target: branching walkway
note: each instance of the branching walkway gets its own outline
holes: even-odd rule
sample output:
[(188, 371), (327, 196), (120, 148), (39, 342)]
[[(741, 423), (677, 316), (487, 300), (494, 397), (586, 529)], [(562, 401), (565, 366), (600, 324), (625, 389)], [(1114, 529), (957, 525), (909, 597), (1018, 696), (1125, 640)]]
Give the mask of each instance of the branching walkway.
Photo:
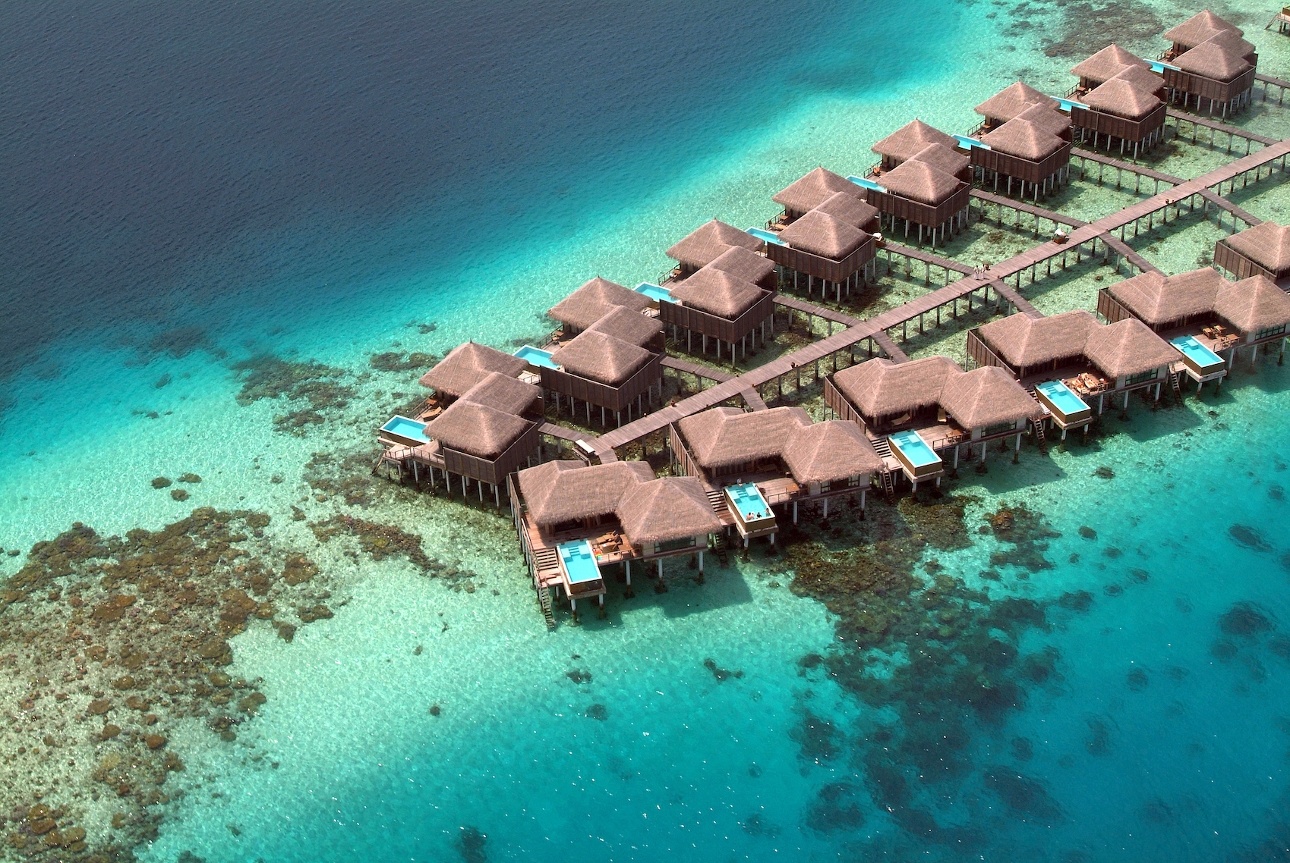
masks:
[(891, 359), (896, 362), (908, 362), (910, 358), (891, 338), (885, 331), (873, 334), (873, 340), (880, 349)]
[(1158, 184), (1163, 183), (1176, 186), (1185, 182), (1182, 178), (1129, 162), (1124, 161), (1099, 152), (1080, 147), (1072, 148), (1072, 156), (1088, 161), (1138, 175), (1154, 181)]
[(1010, 209), (1071, 227), (1079, 227), (1088, 223), (1078, 219), (1031, 204), (982, 190), (974, 189), (970, 193), (973, 198), (996, 205), (1002, 208)]
[(1252, 227), (1262, 223), (1262, 220), (1226, 199), (1221, 197), (1209, 190), (1204, 190), (1198, 194), (1210, 203), (1231, 214), (1242, 221), (1248, 226)]
[(735, 375), (712, 366), (697, 363), (669, 355), (660, 360), (663, 367), (671, 369), (675, 372), (690, 374), (697, 378), (709, 380), (719, 383), (731, 380)]
[(1109, 234), (1104, 234), (1101, 238), (1103, 242), (1123, 258), (1128, 261), (1141, 272), (1161, 272), (1159, 268), (1141, 256), (1124, 242)]
[(1017, 310), (1033, 318), (1043, 317), (1042, 313), (1018, 292), (1008, 286), (1000, 280), (991, 283), (991, 287), (1002, 297), (1012, 304)]
[(1177, 122), (1188, 122), (1193, 124), (1193, 141), (1195, 141), (1195, 132), (1197, 128), (1206, 128), (1214, 132), (1220, 132), (1229, 135), (1229, 153), (1230, 151), (1230, 141), (1237, 138), (1245, 140), (1247, 144), (1246, 153), (1250, 153), (1249, 142), (1265, 145), (1276, 144), (1278, 139), (1270, 137), (1213, 120), (1170, 108), (1167, 112), (1167, 116)]
[(848, 327), (857, 325), (861, 321), (837, 310), (817, 305), (798, 297), (777, 293), (774, 302), (778, 305), (812, 316)]

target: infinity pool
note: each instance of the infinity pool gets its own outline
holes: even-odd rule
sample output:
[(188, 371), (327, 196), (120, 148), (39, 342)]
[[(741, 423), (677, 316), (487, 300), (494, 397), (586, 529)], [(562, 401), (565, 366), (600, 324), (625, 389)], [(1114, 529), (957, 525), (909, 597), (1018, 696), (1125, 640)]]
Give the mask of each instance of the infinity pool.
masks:
[(727, 487), (725, 491), (730, 503), (734, 505), (742, 521), (746, 523), (766, 519), (773, 517), (770, 507), (754, 483), (746, 483)]
[(429, 439), (425, 434), (425, 424), (413, 419), (397, 414), (381, 427), (381, 431), (399, 438), (420, 443), (429, 443)]
[(555, 369), (559, 367), (552, 361), (552, 353), (535, 347), (530, 345), (525, 345), (513, 353), (517, 357), (526, 361), (531, 365), (545, 367)]
[(1090, 410), (1088, 405), (1076, 394), (1061, 381), (1055, 380), (1038, 383), (1035, 387), (1036, 392), (1050, 409), (1064, 418), (1069, 418), (1082, 412)]
[(1169, 342), (1183, 355), (1189, 366), (1201, 374), (1206, 374), (1217, 371), (1225, 366), (1225, 360), (1194, 337), (1189, 335), (1172, 338)]
[(942, 461), (915, 430), (905, 430), (889, 436), (890, 444), (916, 469), (938, 464)]
[(557, 549), (561, 563), (570, 584), (580, 584), (601, 580), (601, 575), (590, 542), (585, 539), (558, 544)]
[(635, 292), (642, 294), (652, 300), (660, 302), (672, 302), (670, 290), (655, 284), (646, 282), (638, 285), (634, 288)]
[(765, 242), (776, 245), (785, 245), (784, 241), (774, 232), (759, 228), (754, 227), (746, 229), (746, 233)]

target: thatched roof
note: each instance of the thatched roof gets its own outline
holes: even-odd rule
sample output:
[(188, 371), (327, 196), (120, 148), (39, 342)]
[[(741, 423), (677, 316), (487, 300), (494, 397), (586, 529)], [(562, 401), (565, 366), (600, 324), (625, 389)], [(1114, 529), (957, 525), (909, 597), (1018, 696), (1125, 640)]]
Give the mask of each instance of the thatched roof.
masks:
[(775, 273), (775, 264), (767, 258), (742, 247), (732, 247), (713, 260), (707, 266), (713, 269), (722, 271), (746, 282), (757, 284)]
[(1042, 318), (1032, 318), (1022, 312), (982, 325), (978, 331), (980, 338), (1006, 362), (1015, 368), (1026, 367), (1080, 356), (1088, 335), (1099, 324), (1093, 315), (1083, 310), (1076, 310)]
[(940, 144), (952, 148), (957, 144), (953, 137), (934, 128), (919, 119), (915, 119), (873, 145), (872, 151), (884, 157), (903, 160), (909, 158), (930, 144)]
[(870, 441), (855, 423), (837, 420), (801, 426), (791, 431), (782, 451), (782, 458), (796, 481), (801, 484), (832, 482), (869, 474), (882, 469), (883, 462)]
[(1126, 81), (1144, 92), (1158, 95), (1165, 88), (1164, 77), (1148, 70), (1135, 66), (1128, 66), (1116, 74), (1112, 80), (1121, 80)]
[(938, 403), (958, 425), (965, 429), (983, 428), (1003, 423), (1015, 423), (1025, 419), (1036, 419), (1042, 415), (1042, 410), (1026, 390), (1003, 369), (995, 365), (947, 375)]
[(736, 318), (760, 300), (767, 292), (753, 284), (721, 270), (709, 266), (705, 266), (683, 281), (673, 286), (671, 290), (672, 299), (705, 312), (729, 319)]
[(1072, 73), (1081, 78), (1099, 84), (1109, 80), (1127, 67), (1136, 67), (1146, 70), (1150, 70), (1150, 64), (1117, 44), (1113, 43), (1094, 54), (1071, 69)]
[(859, 188), (844, 177), (821, 167), (817, 167), (773, 196), (772, 200), (789, 210), (802, 213), (812, 209), (834, 194), (841, 192), (857, 198), (862, 194)]
[(1261, 267), (1279, 276), (1290, 270), (1290, 228), (1270, 221), (1267, 221), (1232, 235), (1223, 241), (1239, 254)]
[(1223, 31), (1234, 31), (1236, 35), (1243, 36), (1243, 31), (1207, 9), (1198, 13), (1179, 25), (1165, 32), (1164, 38), (1175, 44), (1184, 48), (1194, 47)]
[(1240, 35), (1240, 31), (1234, 30), (1228, 30), (1217, 33), (1205, 42), (1219, 45), (1230, 52), (1249, 59), (1255, 58), (1257, 55), (1255, 46)]
[(580, 461), (563, 460), (549, 462), (517, 472), (517, 483), (530, 519), (542, 528), (587, 518), (595, 518), (615, 513), (625, 493), (653, 480), (653, 473), (648, 464), (640, 461), (613, 462), (588, 466)]
[(814, 209), (849, 225), (863, 230), (874, 223), (879, 216), (879, 210), (865, 201), (844, 192), (838, 192), (826, 199), (818, 205)]
[(684, 438), (689, 453), (699, 466), (708, 470), (717, 470), (745, 463), (780, 457), (787, 437), (795, 428), (811, 423), (809, 416), (800, 408), (784, 407), (748, 412), (736, 408), (718, 407), (680, 419), (677, 426)]
[(518, 416), (476, 403), (459, 400), (451, 405), (426, 425), (425, 432), (426, 436), (439, 442), (443, 447), (487, 459), (498, 457), (529, 428), (530, 423)]
[(1226, 82), (1231, 81), (1250, 69), (1251, 65), (1238, 50), (1225, 47), (1217, 41), (1210, 40), (1182, 53), (1173, 61), (1180, 69), (1212, 80)]
[(1157, 272), (1149, 271), (1107, 287), (1108, 293), (1135, 316), (1149, 325), (1159, 326), (1212, 311), (1216, 293), (1225, 280), (1215, 269), (1208, 267), (1172, 276), (1166, 276)]
[(1056, 135), (1024, 119), (1014, 118), (1004, 123), (993, 131), (983, 135), (981, 140), (997, 151), (1034, 162), (1038, 162), (1061, 149), (1067, 143)]
[(1178, 359), (1176, 350), (1137, 319), (1128, 318), (1108, 325), (1096, 327), (1090, 332), (1082, 352), (1086, 359), (1108, 377), (1138, 374), (1168, 365)]
[(459, 401), (482, 405), (502, 412), (517, 415), (523, 415), (537, 408), (541, 401), (542, 395), (540, 387), (497, 373), (489, 373), (485, 378), (461, 396)]
[(697, 269), (706, 265), (732, 246), (739, 246), (755, 252), (761, 250), (763, 243), (745, 232), (719, 220), (713, 219), (696, 229), (680, 241), (667, 250), (667, 255), (682, 264)]
[(837, 261), (842, 260), (865, 243), (873, 241), (871, 236), (858, 228), (841, 221), (818, 210), (811, 210), (780, 231), (780, 238), (794, 248)]
[(916, 411), (937, 404), (946, 378), (962, 371), (954, 362), (944, 357), (934, 356), (902, 363), (897, 363), (884, 358), (871, 359), (838, 372), (833, 377), (834, 385), (867, 420), (896, 416)]
[(1226, 283), (1218, 290), (1213, 311), (1243, 334), (1255, 333), (1262, 330), (1290, 324), (1290, 296), (1265, 276), (1260, 275), (1244, 279), (1235, 283)]
[(1126, 79), (1116, 77), (1089, 91), (1083, 98), (1082, 102), (1097, 110), (1130, 119), (1141, 119), (1159, 107), (1163, 102), (1151, 92)]
[(1034, 105), (1027, 108), (1017, 115), (1016, 119), (1029, 122), (1059, 137), (1069, 137), (1071, 130), (1071, 123), (1069, 115), (1057, 110), (1041, 105)]
[(622, 307), (641, 312), (650, 306), (650, 298), (599, 276), (587, 282), (547, 312), (550, 317), (560, 322), (579, 329), (585, 329), (614, 307)]
[(587, 328), (587, 332), (599, 332), (640, 347), (646, 347), (662, 333), (662, 324), (658, 318), (653, 318), (620, 306), (613, 308)]
[(448, 396), (460, 396), (492, 372), (517, 377), (528, 366), (524, 360), (478, 343), (467, 342), (454, 349), (442, 360), (420, 378), (420, 383)]
[(654, 354), (643, 348), (602, 332), (585, 331), (552, 353), (552, 361), (570, 374), (612, 386), (620, 385), (647, 362)]
[(985, 101), (976, 106), (975, 111), (982, 116), (992, 119), (1010, 120), (1029, 106), (1039, 104), (1057, 108), (1058, 104), (1056, 100), (1018, 80)]
[(702, 483), (695, 477), (662, 477), (634, 486), (623, 496), (616, 510), (623, 531), (634, 546), (644, 543), (660, 543), (706, 535), (721, 530), (721, 524), (706, 496)]
[(960, 152), (954, 148), (939, 144), (930, 144), (911, 156), (911, 160), (923, 162), (951, 175), (956, 175), (967, 170), (970, 164), (970, 160), (967, 154)]
[(924, 162), (912, 160), (907, 160), (883, 175), (880, 184), (893, 194), (931, 205), (937, 205), (955, 193), (962, 183), (958, 178)]

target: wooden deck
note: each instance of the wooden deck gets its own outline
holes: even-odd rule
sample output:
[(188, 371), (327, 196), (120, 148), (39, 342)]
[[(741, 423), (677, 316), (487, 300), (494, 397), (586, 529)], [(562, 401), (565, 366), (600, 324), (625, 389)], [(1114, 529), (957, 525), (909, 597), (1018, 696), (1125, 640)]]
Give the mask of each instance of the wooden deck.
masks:
[(662, 366), (675, 372), (689, 374), (701, 379), (710, 380), (720, 384), (733, 378), (733, 374), (715, 367), (671, 356), (664, 356), (661, 362)]
[(972, 198), (1043, 219), (1072, 227), (1080, 227), (1088, 223), (1079, 219), (1046, 209), (1042, 207), (983, 190), (973, 189), (971, 193)]
[(1033, 318), (1040, 318), (1044, 315), (1025, 298), (1019, 293), (999, 280), (991, 283), (991, 287), (1002, 297), (1007, 300), (1019, 311)]
[(1207, 189), (1198, 193), (1203, 199), (1229, 213), (1244, 222), (1251, 227), (1261, 224), (1263, 220), (1249, 213), (1242, 208), (1219, 196)]
[(878, 333), (874, 333), (873, 340), (882, 351), (892, 360), (899, 363), (904, 362), (908, 362), (910, 358), (891, 338), (885, 331)]
[(1168, 108), (1167, 115), (1172, 120), (1192, 123), (1196, 127), (1205, 128), (1226, 134), (1232, 139), (1237, 138), (1264, 145), (1276, 144), (1278, 139), (1266, 136), (1244, 129), (1172, 108)]
[[(975, 277), (961, 278), (923, 296), (804, 347), (590, 441), (603, 461), (617, 460), (612, 450), (669, 425), (685, 417), (740, 396), (745, 388), (757, 388), (787, 376), (805, 372), (818, 379), (818, 362), (883, 332), (987, 287), (998, 291), (997, 283), (1064, 252), (1097, 241), (1105, 242), (1108, 235), (1190, 197), (1231, 182), (1249, 172), (1280, 161), (1283, 172), (1290, 145), (1290, 138), (1235, 160), (1197, 178), (1185, 181), (1085, 150), (1075, 152), (1093, 161), (1157, 176), (1174, 187), (1095, 221), (1073, 229), (1064, 245), (1046, 241), (990, 268), (990, 282)], [(969, 266), (936, 255), (887, 242), (887, 251), (964, 274), (973, 273)]]
[(1077, 157), (1089, 161), (1139, 175), (1157, 182), (1177, 186), (1184, 182), (1183, 178), (1178, 177), (1130, 162), (1124, 161), (1096, 151), (1080, 147), (1072, 148), (1072, 157)]
[(1123, 241), (1109, 234), (1104, 234), (1100, 239), (1118, 254), (1138, 269), (1140, 273), (1151, 272), (1161, 272), (1161, 270), (1136, 252)]
[(821, 306), (799, 298), (781, 293), (776, 293), (775, 303), (786, 308), (848, 327), (859, 325), (860, 320), (837, 310)]

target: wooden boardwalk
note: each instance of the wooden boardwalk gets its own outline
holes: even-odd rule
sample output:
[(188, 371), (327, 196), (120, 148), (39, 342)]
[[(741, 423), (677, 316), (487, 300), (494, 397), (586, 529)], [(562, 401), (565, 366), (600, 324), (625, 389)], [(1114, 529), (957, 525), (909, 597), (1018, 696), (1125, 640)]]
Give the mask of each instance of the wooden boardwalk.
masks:
[(1123, 258), (1128, 261), (1142, 273), (1149, 272), (1161, 272), (1161, 270), (1134, 250), (1123, 241), (1109, 234), (1103, 234), (1101, 240)]
[(1261, 219), (1253, 215), (1236, 205), (1207, 189), (1198, 193), (1203, 198), (1210, 203), (1231, 214), (1251, 227), (1263, 223)]
[(970, 275), (973, 271), (972, 267), (953, 260), (935, 254), (887, 240), (882, 248), (890, 254), (896, 254), (925, 264), (944, 268), (947, 272), (951, 271)]
[(720, 383), (730, 380), (736, 376), (733, 374), (712, 366), (698, 363), (668, 355), (662, 358), (661, 365), (667, 369), (671, 369), (675, 372), (689, 374), (697, 378), (709, 380)]
[(767, 410), (767, 405), (755, 388), (751, 387), (747, 387), (739, 393), (749, 408), (754, 411)]
[[(1229, 139), (1241, 138), (1247, 141), (1247, 155), (1249, 151), (1248, 142), (1258, 143), (1266, 146), (1277, 143), (1278, 139), (1270, 137), (1213, 120), (1170, 108), (1167, 112), (1167, 116), (1176, 121), (1189, 122), (1193, 124), (1194, 128), (1204, 128), (1229, 135)], [(1193, 133), (1193, 141), (1196, 139)]]
[(854, 326), (861, 322), (855, 318), (837, 310), (817, 305), (797, 297), (777, 292), (774, 301), (777, 305), (812, 316), (848, 327)]
[(1072, 151), (1072, 156), (1106, 166), (1116, 168), (1121, 171), (1129, 172), (1154, 181), (1175, 186), (1182, 184), (1185, 179), (1130, 162), (1127, 162), (1099, 152), (1076, 146)]
[(990, 283), (997, 294), (1007, 300), (1019, 311), (1033, 318), (1040, 318), (1044, 315), (1018, 292), (1007, 286), (1001, 279)]
[(1003, 208), (1010, 209), (1071, 227), (1078, 227), (1088, 224), (1079, 219), (1049, 210), (1038, 206), (983, 190), (973, 189), (970, 193), (972, 198), (994, 204)]
[(910, 358), (895, 342), (886, 331), (873, 334), (873, 340), (878, 347), (892, 360), (899, 363), (904, 362), (908, 362)]
[[(1290, 138), (1244, 156), (1192, 180), (1180, 181), (1164, 194), (1157, 194), (1088, 224), (1073, 229), (1066, 243), (1044, 242), (990, 268), (991, 281), (964, 277), (902, 305), (813, 343), (589, 441), (603, 460), (617, 460), (612, 450), (665, 427), (682, 418), (740, 396), (745, 388), (757, 388), (792, 375), (820, 378), (819, 361), (837, 353), (853, 349), (856, 344), (976, 292), (989, 289), (998, 290), (997, 282), (1032, 268), (1055, 256), (1088, 243), (1107, 242), (1107, 236), (1182, 200), (1230, 182), (1250, 171), (1279, 162), (1283, 171), (1290, 148)], [(961, 273), (972, 274), (972, 267), (931, 254), (890, 243), (886, 246), (895, 253)], [(1083, 150), (1115, 166), (1123, 164), (1127, 170), (1138, 167)]]

